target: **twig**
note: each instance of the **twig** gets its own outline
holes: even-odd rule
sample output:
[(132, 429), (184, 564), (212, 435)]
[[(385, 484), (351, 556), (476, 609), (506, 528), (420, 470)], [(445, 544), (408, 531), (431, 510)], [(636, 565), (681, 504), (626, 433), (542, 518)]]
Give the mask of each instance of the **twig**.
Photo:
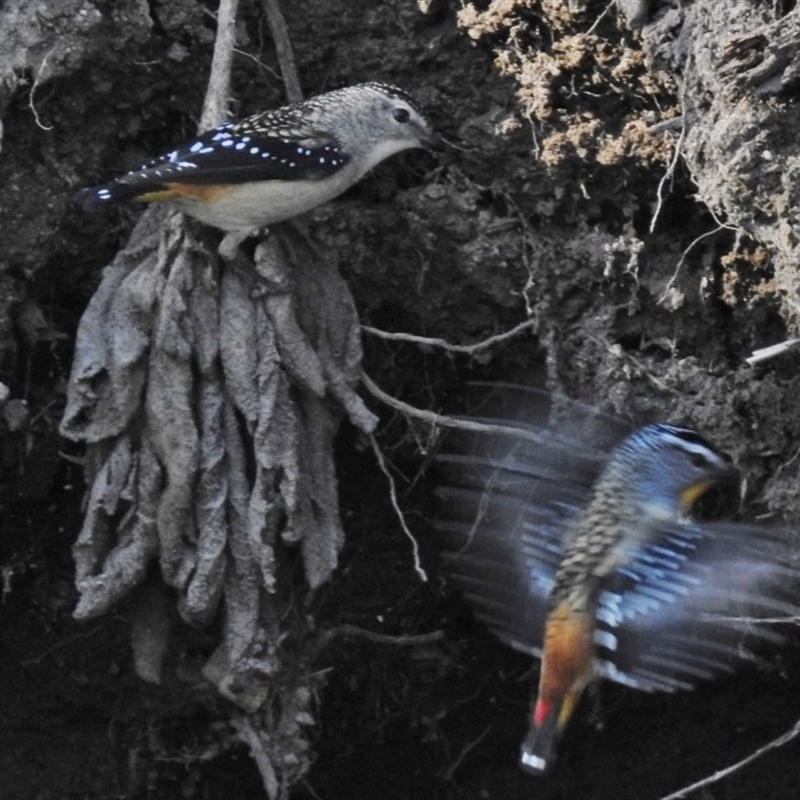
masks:
[(602, 20), (608, 13), (614, 5), (614, 0), (611, 1), (605, 8), (595, 20), (591, 27), (586, 31), (586, 35), (592, 34)]
[(425, 634), (409, 635), (394, 635), (378, 633), (349, 624), (343, 624), (329, 630), (325, 634), (325, 644), (339, 636), (352, 636), (359, 637), (378, 644), (384, 644), (396, 646), (414, 646), (444, 640), (444, 632), (440, 630)]
[(693, 784), (661, 798), (659, 800), (678, 800), (685, 797), (690, 793), (716, 782), (747, 765), (770, 750), (784, 745), (800, 735), (800, 720), (798, 720), (791, 729), (780, 736), (734, 764), (711, 775)]
[(279, 0), (261, 0), (275, 46), (278, 60), (286, 91), (288, 103), (294, 103), (303, 99), (303, 94), (297, 70), (287, 26), (279, 4)]
[(235, 50), (236, 55), (237, 55), (250, 60), (261, 70), (262, 70), (277, 81), (281, 78), (278, 72), (251, 52), (237, 47)]
[(702, 240), (716, 234), (725, 229), (732, 229), (732, 227), (718, 222), (718, 227), (704, 233), (695, 238), (685, 249), (682, 254), (672, 276), (668, 282), (662, 294), (658, 300), (659, 305), (665, 300), (670, 290), (673, 286), (677, 279), (681, 269), (690, 251)]
[(477, 422), (472, 420), (452, 417), (412, 406), (386, 393), (376, 385), (366, 373), (362, 373), (361, 380), (362, 384), (374, 397), (390, 407), (412, 418), (418, 419), (433, 426), (438, 426), (480, 433), (509, 435), (538, 444), (552, 443), (552, 432), (548, 431), (546, 435), (537, 432), (530, 428)]
[(465, 745), (452, 765), (448, 769), (444, 776), (445, 781), (451, 781), (455, 773), (460, 767), (466, 757), (489, 733), (493, 726), (490, 724), (478, 737)]
[(231, 721), (236, 731), (238, 738), (248, 746), (259, 770), (265, 790), (270, 800), (275, 800), (279, 790), (278, 780), (271, 760), (258, 733), (246, 717), (241, 717)]
[(38, 127), (46, 131), (53, 130), (54, 125), (48, 126), (41, 122), (40, 118), (34, 103), (34, 94), (39, 84), (46, 62), (55, 49), (54, 46), (43, 58), (36, 73), (29, 95), (29, 106), (34, 116), (35, 121)]
[(513, 337), (526, 330), (535, 327), (536, 320), (526, 320), (508, 331), (495, 335), (476, 343), (469, 345), (452, 344), (443, 339), (425, 337), (407, 333), (385, 331), (365, 325), (361, 325), (362, 331), (387, 340), (402, 341), (432, 347), (438, 347), (449, 352), (469, 354), (473, 354)]
[(800, 338), (793, 338), (777, 344), (756, 350), (746, 359), (746, 363), (751, 366), (770, 359), (796, 348), (800, 347)]
[(227, 117), (231, 75), (235, 46), (236, 18), (239, 0), (220, 0), (217, 15), (217, 27), (210, 75), (199, 125), (199, 132), (206, 131), (223, 123)]
[(68, 639), (57, 643), (46, 649), (37, 656), (29, 659), (18, 661), (20, 665), (25, 667), (36, 664), (40, 664), (43, 660), (53, 652), (57, 650), (93, 636), (103, 629), (98, 626), (85, 633), (71, 637)]
[(663, 202), (663, 196), (662, 192), (666, 183), (673, 175), (681, 154), (681, 147), (685, 138), (686, 130), (686, 125), (682, 123), (679, 137), (675, 147), (673, 156), (667, 169), (659, 182), (657, 190), (657, 205), (650, 224), (649, 232), (653, 233), (655, 229), (656, 223), (660, 214)]
[(420, 562), (418, 542), (406, 524), (404, 516), (398, 502), (397, 497), (395, 482), (388, 469), (383, 455), (373, 434), (369, 434), (369, 438), (370, 444), (378, 462), (379, 467), (387, 479), (389, 485), (390, 499), (402, 529), (407, 538), (411, 541), (414, 561), (414, 568), (422, 582), (428, 582), (428, 577)]
[(737, 617), (714, 614), (702, 614), (699, 619), (701, 621), (725, 622), (750, 625), (755, 624), (778, 624), (782, 625), (789, 624), (797, 625), (800, 621), (800, 617), (796, 616), (770, 617)]
[(674, 130), (682, 130), (685, 125), (685, 119), (684, 115), (679, 115), (677, 116), (662, 120), (648, 127), (645, 131), (649, 134), (654, 134)]
[(310, 783), (306, 779), (302, 779), (301, 782), (303, 786), (310, 795), (316, 800), (323, 800), (314, 790)]

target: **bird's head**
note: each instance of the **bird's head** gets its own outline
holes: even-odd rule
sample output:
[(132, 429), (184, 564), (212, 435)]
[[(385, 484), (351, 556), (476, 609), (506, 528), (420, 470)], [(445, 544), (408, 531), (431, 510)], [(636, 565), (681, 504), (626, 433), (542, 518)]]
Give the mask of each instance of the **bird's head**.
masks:
[(613, 451), (606, 472), (621, 476), (625, 483), (626, 491), (632, 494), (633, 507), (655, 520), (676, 520), (691, 516), (700, 500), (713, 489), (729, 490), (738, 487), (739, 474), (728, 456), (717, 449), (693, 429), (668, 423), (659, 423), (640, 428), (628, 437)]
[(437, 150), (442, 148), (442, 140), (433, 130), (430, 123), (419, 106), (409, 94), (393, 85), (382, 83), (364, 83), (321, 96), (335, 113), (330, 125), (346, 150), (361, 150), (361, 163), (366, 171), (390, 156), (403, 150), (420, 147)]

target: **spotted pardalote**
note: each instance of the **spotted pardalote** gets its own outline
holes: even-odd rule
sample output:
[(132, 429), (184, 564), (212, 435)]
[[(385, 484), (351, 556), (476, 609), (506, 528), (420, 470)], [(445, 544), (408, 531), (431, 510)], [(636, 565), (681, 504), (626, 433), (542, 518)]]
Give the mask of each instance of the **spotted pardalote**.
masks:
[(711, 502), (738, 498), (736, 470), (726, 456), (692, 428), (666, 423), (648, 425), (630, 432), (623, 423), (575, 403), (565, 405), (558, 423), (523, 410), (552, 400), (545, 393), (505, 386), (500, 392), (507, 407), (509, 395), (516, 395), (516, 411), (511, 416), (490, 402), (484, 415), (469, 420), (493, 424), (495, 431), (451, 435), (438, 459), (445, 479), (439, 491), (443, 503), (437, 525), (443, 539), (449, 571), (483, 622), (508, 645), (542, 659), (539, 684), (521, 754), (523, 768), (542, 775), (553, 763), (556, 744), (589, 682), (603, 677), (640, 690), (674, 692), (734, 669), (750, 656), (749, 645), (773, 645), (782, 642), (781, 628), (764, 622), (800, 615), (800, 577), (799, 538), (793, 530), (727, 521), (708, 514)]
[(391, 155), (410, 148), (439, 148), (441, 141), (413, 99), (405, 92), (389, 84), (373, 82), (342, 88), (297, 103), (224, 124), (148, 162), (109, 183), (77, 192), (76, 199), (86, 210), (97, 210), (121, 201), (171, 201), (179, 210), (223, 231), (250, 231), (302, 214), (338, 196), (363, 177), (371, 169)]

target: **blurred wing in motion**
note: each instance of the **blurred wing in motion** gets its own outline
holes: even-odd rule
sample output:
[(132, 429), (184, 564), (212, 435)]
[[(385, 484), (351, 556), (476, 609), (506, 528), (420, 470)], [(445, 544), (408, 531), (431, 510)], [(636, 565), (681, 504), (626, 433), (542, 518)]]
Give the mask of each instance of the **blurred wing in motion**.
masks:
[[(484, 386), (479, 414), (467, 418), (497, 428), (491, 432), (456, 432), (445, 437), (446, 448), (438, 457), (443, 482), (438, 491), (442, 509), (437, 523), (449, 573), (481, 619), (501, 640), (518, 650), (541, 658), (548, 599), (573, 521), (589, 500), (591, 486), (611, 450), (631, 429), (626, 423), (580, 404), (558, 399), (560, 421), (552, 424), (546, 420), (556, 401), (548, 393), (516, 386)], [(596, 674), (644, 691), (673, 691), (692, 688), (697, 682), (735, 669), (737, 664), (752, 659), (748, 646), (782, 641), (778, 626), (766, 621), (800, 616), (800, 561), (797, 536), (790, 530), (711, 520), (707, 522), (663, 523), (628, 564), (602, 582), (595, 622)]]
[[(501, 640), (518, 650), (540, 657), (547, 603), (556, 570), (564, 554), (564, 538), (578, 512), (588, 503), (590, 488), (614, 446), (632, 427), (591, 407), (558, 398), (545, 391), (506, 384), (472, 384), (466, 419), (494, 429), (490, 432), (452, 431), (445, 435), (443, 451), (437, 456), (440, 482), (437, 492), (440, 506), (436, 521), (450, 576), (474, 608), (476, 614)], [(569, 423), (557, 428), (549, 423), (550, 416), (566, 412)]]
[(741, 664), (753, 660), (752, 648), (782, 643), (781, 622), (790, 622), (800, 614), (800, 566), (796, 532), (782, 528), (719, 521), (713, 522), (663, 524), (656, 540), (642, 549), (629, 566), (616, 572), (604, 589), (598, 608), (595, 630), (599, 675), (648, 691), (672, 691), (692, 688), (699, 682), (733, 670)]

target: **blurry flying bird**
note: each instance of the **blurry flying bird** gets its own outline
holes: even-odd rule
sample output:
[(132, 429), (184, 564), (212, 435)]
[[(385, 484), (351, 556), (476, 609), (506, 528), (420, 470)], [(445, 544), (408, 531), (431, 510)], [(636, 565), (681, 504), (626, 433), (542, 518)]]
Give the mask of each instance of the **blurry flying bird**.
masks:
[(439, 492), (443, 506), (436, 526), (442, 534), (450, 572), (481, 620), (506, 644), (542, 659), (538, 693), (521, 755), (522, 767), (539, 775), (553, 763), (555, 744), (572, 715), (585, 687), (599, 676), (645, 691), (679, 691), (729, 671), (748, 658), (745, 643), (779, 643), (783, 637), (763, 621), (800, 615), (800, 565), (794, 531), (709, 518), (712, 500), (727, 501), (738, 492), (738, 474), (728, 458), (692, 428), (666, 423), (648, 425), (631, 432), (624, 423), (587, 406), (568, 400), (557, 423), (540, 414), (544, 406), (565, 404), (546, 393), (518, 386), (479, 386), (493, 400), (484, 405), (489, 410), (468, 419), (492, 425), (492, 432), (460, 432), (448, 438), (438, 460), (446, 477)]

